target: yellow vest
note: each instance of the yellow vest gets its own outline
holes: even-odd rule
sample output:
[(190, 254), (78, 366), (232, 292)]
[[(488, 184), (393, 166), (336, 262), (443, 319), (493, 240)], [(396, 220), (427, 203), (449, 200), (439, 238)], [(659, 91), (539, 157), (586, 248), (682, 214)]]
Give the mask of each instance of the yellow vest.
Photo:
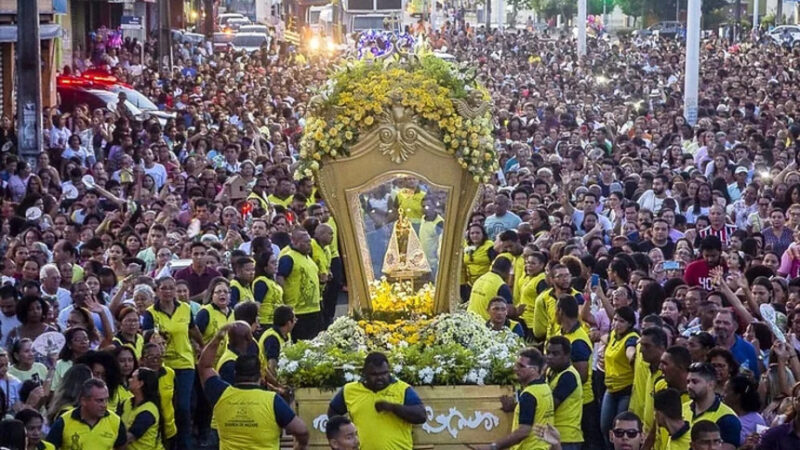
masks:
[(490, 271), (492, 261), (489, 256), (489, 250), (493, 248), (493, 242), (487, 239), (484, 243), (477, 247), (471, 252), (467, 251), (471, 247), (466, 247), (463, 257), (463, 261), (465, 269), (466, 281), (467, 284), (472, 285), (478, 280), (478, 278)]
[[(215, 367), (217, 372), (220, 372), (223, 365), (230, 361), (235, 361), (240, 355), (235, 352), (226, 346), (224, 351), (220, 357)], [(266, 371), (267, 367), (266, 361), (264, 353), (258, 343), (253, 339), (251, 345), (255, 347), (258, 352), (261, 368), (261, 372), (262, 374)], [(248, 352), (249, 355), (253, 353)]]
[(525, 272), (525, 262), (523, 256), (520, 255), (512, 259), (513, 275), (513, 280), (512, 293), (513, 303), (516, 305), (520, 303), (522, 294), (521, 292), (524, 285), (529, 279)]
[[(520, 394), (527, 393), (534, 396), (536, 400), (536, 407), (533, 424), (539, 425), (554, 424), (554, 409), (552, 392), (549, 386), (543, 382), (535, 382), (525, 387)], [(512, 447), (513, 450), (550, 450), (550, 445), (536, 436), (531, 429), (531, 434), (517, 445)], [(518, 402), (514, 412), (512, 427), (512, 431), (518, 430), (519, 426), (520, 407)]]
[(649, 373), (647, 384), (648, 391), (645, 400), (642, 419), (645, 432), (648, 433), (652, 428), (656, 426), (655, 420), (654, 395), (659, 392), (668, 388), (668, 386), (660, 370), (658, 370), (654, 373)]
[(247, 284), (244, 285), (234, 278), (229, 282), (231, 291), (235, 289), (239, 292), (239, 298), (238, 302), (241, 303), (252, 301), (254, 300), (253, 292), (251, 288), (252, 284), (247, 285)]
[(164, 364), (173, 369), (194, 369), (195, 365), (194, 353), (189, 336), (189, 325), (191, 321), (191, 310), (188, 304), (181, 302), (176, 302), (174, 311), (172, 317), (156, 308), (156, 304), (147, 308), (153, 318), (155, 329), (166, 338), (166, 351), (164, 357)]
[(239, 450), (256, 449), (279, 450), (282, 430), (278, 425), (274, 410), (274, 403), (275, 393), (258, 388), (242, 388), (234, 386), (228, 386), (220, 397), (213, 409), (213, 418), (219, 434), (219, 450)]
[(574, 366), (570, 365), (566, 370), (554, 374), (551, 370), (548, 370), (548, 383), (551, 390), (555, 390), (561, 377), (568, 372), (574, 374), (577, 384), (576, 389), (555, 409), (554, 420), (554, 425), (559, 432), (563, 443), (582, 443), (584, 440), (581, 427), (583, 404), (583, 395), (580, 375), (577, 371)]
[(223, 313), (215, 304), (206, 304), (200, 308), (208, 312), (209, 318), (209, 322), (203, 333), (203, 341), (204, 345), (211, 341), (217, 332), (226, 324), (234, 322), (234, 317), (231, 308), (228, 308), (227, 314)]
[[(594, 356), (591, 352), (587, 362), (588, 372), (587, 380), (583, 384), (582, 388), (583, 396), (583, 404), (587, 404), (594, 401), (594, 396), (592, 386), (592, 363)], [(571, 344), (576, 341), (582, 341), (586, 343), (591, 351), (593, 351), (593, 345), (585, 329), (579, 324), (573, 331), (564, 333), (562, 329), (562, 336), (568, 339)]]
[(132, 443), (128, 444), (127, 450), (159, 450), (164, 449), (160, 434), (159, 425), (159, 420), (160, 414), (157, 406), (153, 403), (149, 401), (134, 407), (133, 403), (135, 399), (131, 398), (123, 402), (122, 420), (128, 430), (129, 430), (138, 415), (144, 412), (148, 412), (154, 416), (155, 420), (155, 424), (148, 429), (141, 437)]
[[(656, 425), (656, 438), (654, 444), (654, 450), (667, 450), (670, 445), (670, 435), (667, 429), (664, 427)], [(691, 402), (687, 392), (681, 393), (681, 400), (682, 406), (689, 402)], [(682, 440), (677, 443), (673, 443), (672, 446), (681, 445)], [(686, 416), (682, 414), (683, 418), (686, 419)]]
[(256, 291), (255, 287), (256, 283), (264, 283), (267, 288), (267, 292), (264, 298), (253, 299), (260, 304), (259, 309), (258, 318), (260, 325), (271, 325), (273, 321), (274, 310), (279, 306), (283, 304), (283, 287), (271, 278), (264, 276), (258, 276), (253, 282), (253, 292)]
[(331, 242), (328, 247), (330, 248), (330, 253), (331, 259), (338, 258), (340, 257), (338, 246), (338, 226), (336, 222), (332, 216), (331, 216), (326, 223), (333, 229), (333, 238)]
[(311, 246), (312, 250), (311, 256), (314, 262), (317, 266), (320, 274), (330, 274), (330, 262), (331, 260), (330, 253), (327, 247), (323, 248), (316, 240), (312, 238), (311, 242)]
[(55, 446), (47, 441), (41, 440), (38, 446), (38, 450), (55, 450)]
[(290, 204), (293, 200), (293, 195), (288, 196), (286, 199), (281, 199), (274, 195), (275, 194), (270, 194), (267, 198), (268, 201), (273, 205), (280, 205), (288, 209)]
[(689, 421), (693, 425), (698, 422), (704, 420), (710, 421), (716, 423), (723, 417), (730, 415), (736, 416), (735, 412), (718, 398), (716, 398), (709, 409), (701, 414), (697, 415), (693, 412), (694, 403), (693, 401), (687, 402), (683, 404), (683, 415), (684, 419)]
[(653, 387), (648, 388), (648, 381), (650, 374), (650, 365), (643, 360), (641, 354), (640, 344), (637, 342), (636, 351), (636, 358), (634, 364), (634, 375), (631, 398), (629, 406), (629, 410), (635, 413), (639, 418), (644, 418), (644, 406), (646, 402), (646, 397)]
[(160, 371), (158, 384), (159, 394), (161, 405), (161, 412), (163, 416), (163, 431), (165, 439), (169, 439), (177, 435), (177, 430), (175, 420), (175, 415), (173, 402), (175, 373), (170, 367), (162, 367), (162, 371)]
[(113, 395), (110, 395), (109, 401), (107, 403), (107, 407), (108, 411), (112, 412), (119, 413), (121, 405), (126, 401), (133, 398), (133, 394), (123, 385), (119, 385)]
[(407, 189), (403, 189), (397, 192), (397, 199), (399, 208), (403, 213), (405, 217), (413, 223), (419, 223), (423, 216), (423, 198), (425, 197), (426, 193), (422, 191), (416, 191), (412, 192)]
[(485, 320), (489, 320), (488, 307), (490, 300), (498, 295), (498, 290), (506, 283), (501, 276), (493, 272), (488, 272), (479, 278), (473, 286), (470, 297), (468, 307), (468, 311), (477, 314)]
[(284, 282), (284, 303), (293, 307), (295, 314), (299, 315), (320, 312), (320, 288), (318, 270), (319, 270), (310, 256), (302, 254), (293, 249), (286, 251), (286, 256), (290, 257), (294, 263), (291, 272)]
[(269, 212), (270, 210), (269, 204), (267, 200), (260, 195), (254, 192), (252, 192), (247, 196), (247, 200), (253, 199), (257, 200), (260, 206), (264, 211)]
[(612, 331), (609, 336), (609, 340), (605, 350), (605, 369), (606, 373), (605, 382), (607, 389), (610, 393), (616, 393), (632, 385), (634, 377), (633, 368), (626, 355), (625, 342), (631, 337), (636, 337), (638, 340), (638, 333), (634, 330), (632, 330), (622, 337), (618, 337), (616, 331)]
[(437, 215), (433, 220), (429, 221), (423, 217), (420, 223), (418, 235), (424, 252), (427, 259), (432, 268), (438, 268), (439, 253), (441, 238), (443, 231), (437, 231), (437, 227), (439, 224), (443, 224), (444, 220), (441, 216)]
[(275, 336), (280, 344), (281, 348), (288, 342), (292, 339), (290, 333), (285, 340), (278, 331), (274, 327), (270, 326), (260, 337), (258, 343), (259, 350), (262, 360), (267, 361), (267, 356), (264, 349), (264, 344), (267, 338), (271, 336)]
[(144, 343), (143, 341), (143, 337), (141, 334), (137, 334), (134, 343), (128, 342), (124, 340), (120, 334), (116, 334), (112, 340), (112, 343), (119, 347), (127, 346), (133, 350), (137, 360), (141, 359), (141, 355)]
[(539, 274), (532, 277), (526, 276), (521, 291), (521, 297), (518, 304), (523, 304), (527, 307), (520, 317), (524, 320), (526, 324), (529, 328), (533, 326), (534, 318), (535, 301), (539, 294), (537, 290), (538, 285), (545, 279), (546, 274), (544, 271)]
[[(555, 316), (558, 299), (554, 295), (554, 288), (548, 288), (537, 297), (535, 303), (534, 308), (533, 325), (529, 324), (529, 328), (531, 328), (536, 339), (542, 341), (548, 340), (550, 337), (558, 335), (560, 331), (558, 323)], [(572, 288), (569, 294), (574, 296), (581, 293)]]
[[(118, 415), (112, 412), (107, 412), (92, 428), (78, 417), (73, 417), (73, 414), (78, 415), (78, 409), (70, 409), (61, 416), (64, 424), (61, 449), (66, 450), (106, 450), (113, 449), (118, 438), (121, 419)], [(125, 436), (122, 441), (126, 440)]]
[(349, 415), (359, 432), (362, 450), (407, 450), (413, 448), (412, 431), (412, 425), (388, 411), (379, 412), (375, 411), (375, 403), (382, 400), (403, 405), (406, 389), (410, 386), (402, 381), (396, 380), (380, 391), (374, 392), (367, 388), (360, 382), (351, 382), (346, 384), (343, 389), (344, 398)]
[(691, 428), (688, 422), (686, 422), (685, 426), (681, 429), (677, 431), (674, 435), (670, 435), (667, 440), (666, 446), (666, 450), (689, 450), (691, 443), (691, 435), (690, 430)]

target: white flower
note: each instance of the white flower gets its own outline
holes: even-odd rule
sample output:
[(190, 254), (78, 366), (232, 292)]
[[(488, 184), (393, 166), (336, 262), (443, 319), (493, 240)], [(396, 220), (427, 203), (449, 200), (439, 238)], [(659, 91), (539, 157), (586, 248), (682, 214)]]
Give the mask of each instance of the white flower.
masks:
[(288, 361), (285, 366), (284, 369), (285, 372), (292, 373), (296, 371), (299, 367), (299, 365), (297, 361)]
[(435, 375), (434, 370), (429, 367), (425, 367), (418, 372), (419, 377), (422, 384), (432, 384)]
[(344, 377), (345, 381), (350, 382), (359, 380), (359, 376), (353, 373), (349, 372), (345, 372), (344, 375)]

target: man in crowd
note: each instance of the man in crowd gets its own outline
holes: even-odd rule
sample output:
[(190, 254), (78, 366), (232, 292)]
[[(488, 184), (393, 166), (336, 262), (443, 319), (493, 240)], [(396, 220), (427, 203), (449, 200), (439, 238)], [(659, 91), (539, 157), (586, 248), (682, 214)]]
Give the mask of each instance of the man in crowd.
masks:
[(218, 431), (221, 448), (272, 448), (280, 446), (282, 429), (294, 437), (296, 444), (295, 448), (304, 449), (308, 443), (308, 430), (304, 422), (291, 409), (277, 393), (261, 389), (261, 373), (260, 358), (256, 355), (241, 355), (235, 361), (234, 373), (235, 383), (230, 384), (222, 380), (212, 367), (219, 345), (228, 332), (249, 333), (250, 327), (247, 323), (238, 321), (222, 327), (202, 352), (198, 366), (198, 374), (206, 396), (213, 409), (213, 420)]
[(722, 448), (726, 450), (732, 450), (738, 448), (740, 443), (741, 422), (733, 410), (722, 402), (720, 398), (715, 394), (716, 378), (716, 371), (710, 363), (694, 363), (689, 368), (687, 379), (687, 388), (690, 401), (683, 405), (683, 417), (693, 426), (698, 422), (706, 420), (716, 423), (720, 430), (721, 437), (723, 441)]
[(294, 340), (301, 339), (312, 339), (322, 330), (321, 299), (319, 269), (310, 256), (311, 250), (311, 238), (308, 232), (301, 228), (297, 228), (291, 232), (291, 246), (279, 260), (277, 279), (278, 283), (282, 285), (284, 292), (284, 303), (293, 307), (297, 319), (292, 336)]
[(389, 362), (384, 354), (375, 352), (368, 354), (364, 361), (362, 380), (348, 383), (338, 391), (331, 401), (328, 410), (328, 417), (348, 414), (359, 431), (361, 447), (366, 450), (388, 448), (413, 448), (412, 427), (426, 422), (427, 418), (424, 405), (412, 387), (391, 375)]

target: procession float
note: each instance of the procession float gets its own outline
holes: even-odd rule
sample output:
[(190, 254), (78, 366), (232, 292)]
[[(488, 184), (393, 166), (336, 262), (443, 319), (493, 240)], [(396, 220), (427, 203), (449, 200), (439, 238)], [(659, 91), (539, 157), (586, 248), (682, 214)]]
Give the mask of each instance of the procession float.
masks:
[(358, 56), (333, 70), (328, 83), (310, 100), (296, 177), (314, 177), (339, 227), (349, 294), (349, 315), (339, 318), (316, 339), (286, 346), (279, 364), (279, 376), (295, 389), (296, 411), (311, 428), (311, 448), (324, 448), (327, 406), (336, 389), (359, 378), (365, 354), (375, 350), (387, 353), (395, 376), (413, 385), (426, 405), (428, 421), (414, 429), (415, 448), (463, 448), (467, 445), (484, 444), (510, 432), (513, 417), (500, 409), (499, 397), (513, 393), (513, 363), (524, 342), (511, 332), (490, 330), (481, 318), (459, 310), (459, 287), (464, 229), (480, 186), (496, 170), (497, 158), (492, 145), (489, 93), (476, 81), (474, 71), (448, 62), (408, 36), (368, 34), (359, 42)]

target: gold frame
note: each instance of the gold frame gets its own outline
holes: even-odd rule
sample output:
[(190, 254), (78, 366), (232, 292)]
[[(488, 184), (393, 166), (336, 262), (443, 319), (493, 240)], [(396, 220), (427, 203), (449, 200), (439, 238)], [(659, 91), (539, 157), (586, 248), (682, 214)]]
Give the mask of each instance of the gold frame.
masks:
[(349, 156), (324, 160), (318, 174), (321, 193), (328, 203), (339, 229), (339, 239), (343, 248), (343, 261), (349, 289), (349, 310), (370, 311), (371, 307), (367, 274), (360, 248), (358, 230), (363, 230), (357, 221), (361, 220), (360, 203), (350, 201), (349, 195), (392, 175), (412, 175), (448, 192), (444, 218), (445, 224), (442, 240), (435, 294), (435, 313), (450, 312), (460, 301), (459, 287), (462, 258), (462, 242), (468, 218), (478, 192), (479, 184), (458, 162), (437, 136), (418, 124), (414, 117), (405, 116), (402, 105), (395, 105), (395, 116), (378, 118), (376, 126), (351, 147)]

